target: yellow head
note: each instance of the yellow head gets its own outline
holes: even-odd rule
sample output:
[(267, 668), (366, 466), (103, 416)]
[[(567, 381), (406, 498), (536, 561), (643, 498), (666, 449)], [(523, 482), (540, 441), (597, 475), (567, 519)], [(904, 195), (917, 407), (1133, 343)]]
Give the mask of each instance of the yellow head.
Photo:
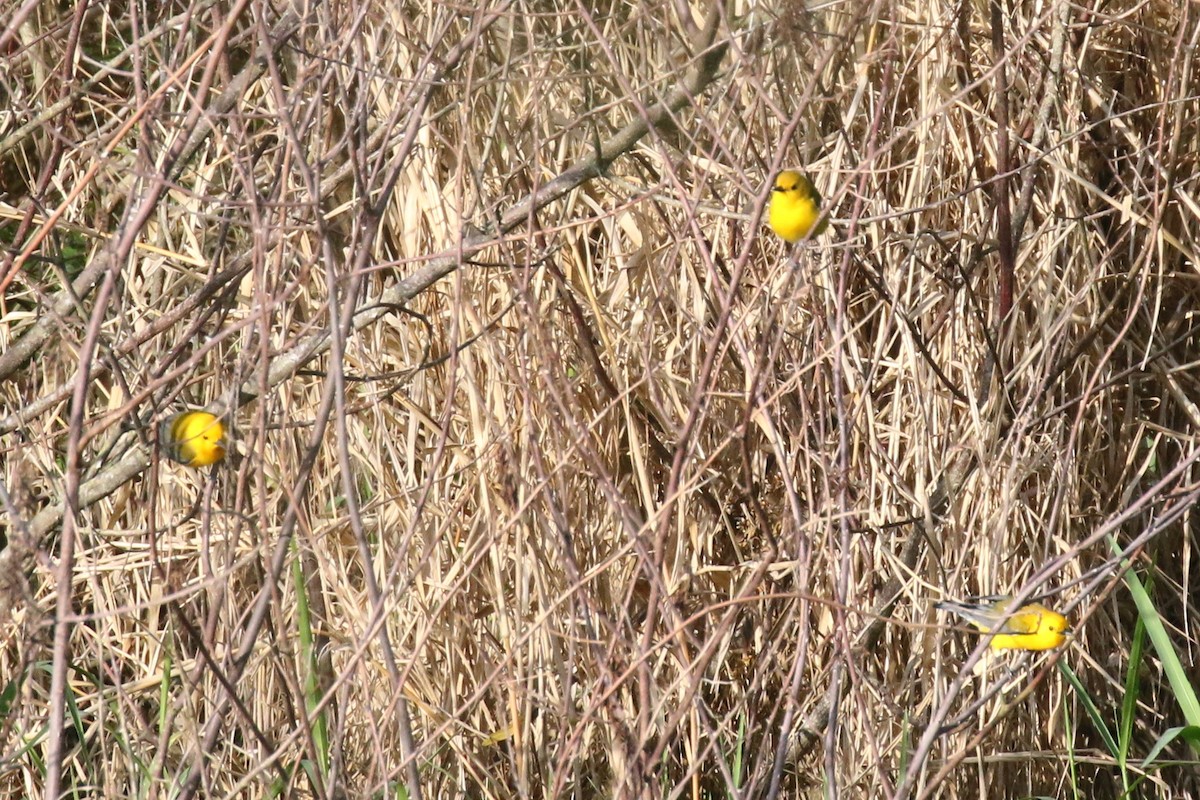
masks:
[(210, 413), (202, 411), (189, 411), (175, 414), (162, 422), (159, 429), (160, 441), (168, 457), (187, 466), (204, 467), (222, 461), (226, 452), (225, 427), (219, 418)]
[(820, 234), (827, 228), (828, 219), (823, 219), (817, 224), (820, 217), (821, 197), (809, 178), (798, 171), (786, 170), (777, 175), (772, 192), (768, 221), (773, 231), (785, 241), (792, 243)]

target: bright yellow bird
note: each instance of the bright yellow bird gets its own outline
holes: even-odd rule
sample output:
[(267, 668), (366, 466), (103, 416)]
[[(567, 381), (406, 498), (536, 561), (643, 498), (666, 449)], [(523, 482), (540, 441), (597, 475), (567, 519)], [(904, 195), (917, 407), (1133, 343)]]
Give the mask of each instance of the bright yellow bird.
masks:
[(777, 175), (772, 192), (768, 221), (773, 231), (785, 241), (792, 243), (823, 233), (828, 225), (828, 218), (823, 219), (817, 224), (821, 209), (821, 196), (807, 176), (795, 170), (786, 170)]
[(221, 420), (213, 414), (202, 411), (187, 411), (173, 415), (162, 422), (159, 429), (159, 438), (169, 458), (183, 464), (193, 467), (205, 467), (221, 461), (225, 457), (227, 444), (225, 427)]
[(1041, 651), (1053, 649), (1062, 644), (1070, 632), (1068, 620), (1062, 615), (1038, 603), (1029, 603), (1014, 611), (1010, 611), (1013, 601), (1012, 595), (972, 598), (968, 603), (942, 602), (936, 604), (935, 608), (953, 613), (963, 618), (982, 632), (992, 634), (990, 646), (993, 650), (1010, 649)]

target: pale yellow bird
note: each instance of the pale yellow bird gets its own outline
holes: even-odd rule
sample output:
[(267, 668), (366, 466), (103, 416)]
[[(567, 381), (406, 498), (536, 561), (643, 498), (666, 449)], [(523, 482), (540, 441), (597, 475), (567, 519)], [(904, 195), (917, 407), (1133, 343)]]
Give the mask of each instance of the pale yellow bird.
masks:
[(811, 236), (821, 235), (828, 227), (828, 218), (820, 219), (822, 198), (810, 179), (802, 173), (794, 170), (784, 170), (777, 176), (772, 191), (768, 219), (770, 227), (776, 234), (789, 243), (794, 243)]
[(1038, 651), (1049, 650), (1062, 645), (1070, 631), (1069, 622), (1064, 616), (1039, 603), (1028, 603), (1012, 612), (1013, 597), (1009, 595), (972, 598), (967, 603), (941, 602), (936, 604), (935, 608), (956, 614), (984, 633), (992, 634), (990, 645), (993, 650), (1012, 649)]
[(161, 422), (159, 430), (159, 439), (168, 457), (182, 464), (193, 467), (205, 467), (221, 461), (225, 457), (227, 443), (225, 426), (218, 417), (206, 411), (186, 411), (174, 415)]

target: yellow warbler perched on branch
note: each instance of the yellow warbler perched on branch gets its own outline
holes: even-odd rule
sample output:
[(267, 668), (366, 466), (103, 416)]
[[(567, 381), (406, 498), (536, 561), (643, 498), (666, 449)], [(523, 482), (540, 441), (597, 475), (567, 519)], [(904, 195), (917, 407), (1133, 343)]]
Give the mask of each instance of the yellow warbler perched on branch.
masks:
[(1039, 651), (1052, 649), (1062, 644), (1070, 630), (1068, 620), (1062, 615), (1038, 603), (1030, 603), (1012, 611), (1013, 597), (1009, 595), (973, 598), (968, 603), (942, 602), (936, 604), (935, 608), (956, 614), (984, 633), (992, 634), (990, 646), (993, 650), (1012, 649)]
[(768, 219), (771, 230), (790, 244), (823, 233), (828, 225), (828, 218), (820, 219), (822, 198), (809, 178), (802, 173), (794, 170), (785, 170), (777, 176), (772, 191)]
[(193, 467), (205, 467), (221, 461), (226, 453), (226, 435), (225, 426), (219, 418), (205, 411), (187, 411), (173, 415), (162, 422), (159, 429), (159, 439), (168, 457), (182, 464)]

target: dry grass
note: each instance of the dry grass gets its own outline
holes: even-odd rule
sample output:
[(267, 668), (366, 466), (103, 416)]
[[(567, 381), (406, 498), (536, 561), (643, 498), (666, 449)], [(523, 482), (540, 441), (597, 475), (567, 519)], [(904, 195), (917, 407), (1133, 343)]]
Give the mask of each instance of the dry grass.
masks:
[[(436, 4), (328, 3), (302, 20), (261, 4), (63, 8), (4, 1), (0, 72), (0, 231), (6, 244), (0, 391), (6, 546), (0, 568), (1, 794), (26, 797), (57, 790), (114, 796), (368, 796), (481, 797), (1119, 796), (1161, 732), (1191, 720), (1166, 673), (1169, 653), (1148, 647), (1139, 671), (1135, 610), (1117, 551), (1136, 567), (1186, 664), (1193, 647), (1198, 370), (1196, 6), (1158, 0), (1084, 6), (1025, 4), (995, 17), (984, 2), (725, 7), (711, 22), (647, 2), (587, 10), (559, 3), (500, 3), (485, 11)], [(1060, 654), (994, 659), (977, 675), (978, 648), (931, 611), (935, 598), (1017, 591), (1070, 610), (1078, 635)], [(758, 224), (771, 172), (799, 162), (814, 176), (836, 221), (830, 233), (789, 253)], [(184, 404), (221, 409), (237, 428), (236, 455), (209, 474), (163, 461), (151, 424)], [(1159, 793), (1198, 796), (1192, 751), (1175, 744), (1143, 773)], [(1127, 720), (1128, 766), (1104, 745), (1102, 721)]]

